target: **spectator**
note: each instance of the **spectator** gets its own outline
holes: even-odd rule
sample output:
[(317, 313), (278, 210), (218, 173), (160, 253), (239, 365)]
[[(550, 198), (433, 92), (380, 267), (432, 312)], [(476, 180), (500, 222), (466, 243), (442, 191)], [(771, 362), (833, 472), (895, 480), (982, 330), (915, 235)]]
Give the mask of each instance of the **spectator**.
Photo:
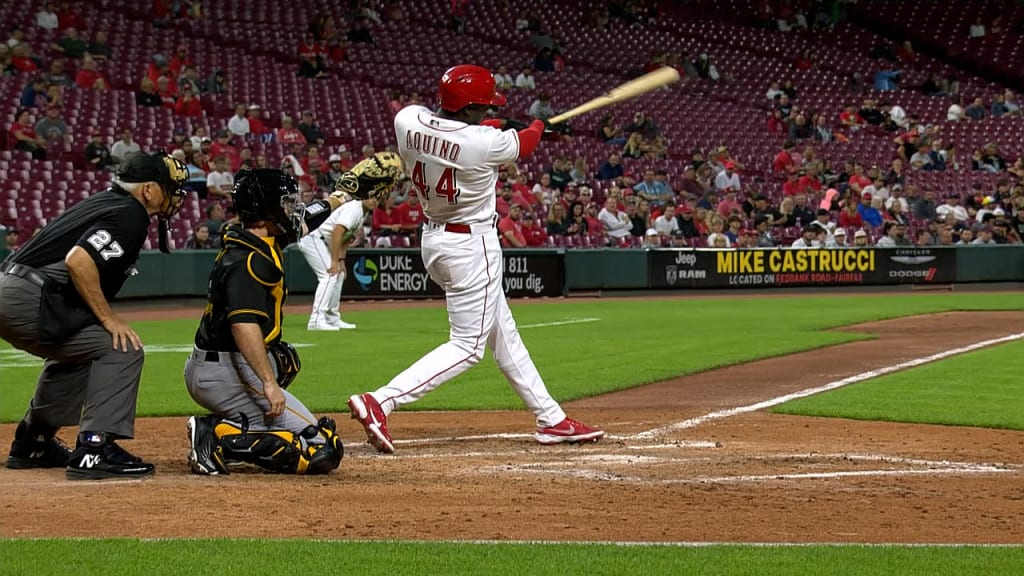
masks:
[(207, 195), (213, 199), (230, 199), (234, 186), (234, 176), (230, 169), (230, 160), (226, 155), (214, 156), (214, 169), (207, 174)]
[(42, 79), (44, 83), (43, 90), (46, 84), (67, 87), (73, 84), (71, 77), (65, 72), (65, 60), (62, 58), (54, 58), (50, 63), (49, 73)]
[(565, 231), (565, 235), (570, 236), (584, 236), (588, 234), (590, 229), (590, 223), (584, 203), (580, 202), (575, 202), (569, 205), (569, 214), (566, 220)]
[(602, 226), (604, 232), (609, 238), (620, 239), (625, 238), (631, 234), (632, 224), (627, 214), (623, 211), (619, 211), (616, 199), (610, 197), (606, 199), (604, 206), (598, 214), (598, 219)]
[(563, 156), (556, 156), (553, 161), (552, 166), (548, 173), (550, 180), (551, 186), (555, 188), (560, 192), (564, 191), (569, 182), (573, 181), (572, 170), (571, 166), (567, 158)]
[(86, 53), (89, 45), (79, 37), (78, 31), (74, 28), (68, 28), (57, 42), (51, 44), (51, 49), (67, 58), (76, 59), (82, 59)]
[(622, 155), (627, 158), (639, 159), (644, 156), (644, 152), (642, 144), (642, 136), (640, 132), (632, 132), (623, 147), (622, 151)]
[(19, 71), (16, 69), (11, 60), (11, 49), (5, 44), (0, 44), (0, 77), (13, 77), (17, 75)]
[(973, 100), (972, 104), (965, 109), (964, 114), (969, 118), (973, 120), (983, 120), (985, 116), (985, 108), (984, 103), (981, 97), (977, 97)]
[(873, 199), (870, 193), (864, 192), (861, 196), (861, 202), (858, 209), (864, 225), (872, 229), (876, 229), (882, 225), (883, 219), (881, 212), (873, 206)]
[(821, 242), (817, 239), (819, 230), (819, 227), (808, 224), (802, 228), (802, 235), (791, 244), (791, 248), (798, 249), (821, 248), (822, 246)]
[(178, 99), (176, 85), (172, 84), (170, 78), (166, 76), (161, 76), (157, 78), (156, 85), (156, 92), (161, 101), (162, 106), (173, 109), (177, 103)]
[(993, 237), (993, 230), (991, 226), (984, 224), (977, 224), (971, 229), (975, 232), (976, 236), (970, 243), (970, 245), (996, 245), (998, 244)]
[(610, 113), (606, 113), (601, 120), (601, 124), (598, 130), (598, 139), (604, 143), (614, 145), (621, 145), (625, 144), (627, 140), (623, 133), (621, 126), (614, 121), (614, 116)]
[(633, 191), (652, 205), (659, 208), (669, 203), (673, 200), (673, 194), (671, 189), (664, 180), (660, 181), (656, 179), (656, 171), (652, 168), (647, 168), (644, 173), (644, 179), (639, 183), (633, 186)]
[(119, 164), (132, 153), (141, 151), (139, 144), (133, 141), (133, 133), (131, 129), (126, 128), (122, 130), (122, 138), (113, 144), (111, 148), (111, 155), (114, 161)]
[(961, 224), (967, 222), (969, 217), (966, 207), (959, 203), (959, 195), (955, 193), (948, 193), (946, 196), (946, 202), (942, 205), (936, 207), (936, 214), (949, 224), (951, 218)]
[(245, 138), (250, 132), (250, 126), (247, 108), (244, 103), (239, 103), (235, 105), (235, 114), (228, 120), (228, 129), (233, 135)]
[(851, 132), (855, 132), (867, 125), (866, 121), (857, 111), (853, 104), (847, 106), (845, 110), (839, 116), (840, 124)]
[(501, 237), (502, 246), (509, 248), (521, 248), (526, 247), (526, 240), (521, 223), (522, 213), (522, 209), (517, 203), (512, 203), (509, 207), (508, 214), (499, 221), (498, 226), (498, 230)]
[(1006, 89), (1003, 95), (1003, 105), (1006, 110), (1006, 115), (1017, 115), (1021, 114), (1021, 108), (1017, 102), (1015, 93), (1009, 89)]
[(535, 56), (534, 61), (533, 69), (542, 72), (555, 72), (555, 64), (552, 49), (545, 46), (539, 50)]
[(85, 158), (90, 168), (97, 170), (111, 170), (116, 164), (107, 145), (103, 141), (103, 137), (101, 132), (97, 129), (93, 128), (90, 133), (91, 138), (85, 149)]
[(226, 74), (223, 70), (215, 69), (205, 83), (204, 92), (212, 94), (228, 94), (230, 91), (230, 85), (227, 79)]
[(160, 96), (156, 91), (156, 86), (152, 80), (146, 77), (141, 81), (139, 90), (135, 94), (135, 101), (137, 106), (152, 107), (163, 106), (163, 101)]
[(89, 55), (85, 55), (81, 68), (76, 74), (75, 83), (79, 88), (88, 89), (107, 90), (111, 87), (105, 76), (97, 70), (97, 63), (95, 59)]
[(292, 118), (288, 116), (284, 116), (281, 120), (281, 126), (277, 132), (277, 140), (283, 145), (290, 146), (296, 144), (304, 145), (308, 142), (302, 132), (298, 129), (293, 127), (292, 122)]
[(19, 101), (20, 106), (24, 108), (46, 108), (48, 103), (48, 98), (46, 94), (46, 81), (41, 77), (33, 77), (25, 87), (21, 93)]
[(369, 158), (375, 154), (375, 148), (373, 144), (365, 144), (361, 149), (362, 159), (366, 159)]
[(309, 110), (302, 111), (301, 121), (298, 123), (297, 128), (302, 134), (307, 144), (321, 146), (326, 142), (319, 126), (315, 123), (313, 111)]
[(183, 44), (179, 44), (173, 56), (168, 62), (168, 67), (171, 78), (177, 78), (186, 66), (195, 65), (189, 54), (189, 49), (187, 45)]
[(61, 110), (58, 106), (52, 105), (47, 108), (46, 116), (37, 122), (34, 129), (36, 134), (46, 142), (47, 146), (53, 146), (58, 145), (70, 140), (70, 134), (68, 125), (61, 117)]
[(106, 61), (112, 58), (112, 51), (108, 43), (107, 35), (105, 31), (100, 30), (95, 33), (93, 40), (89, 43), (87, 51), (92, 57), (99, 61)]
[(504, 91), (512, 89), (515, 85), (515, 82), (513, 78), (509, 73), (507, 67), (504, 65), (499, 65), (494, 75), (496, 88), (500, 91)]
[(741, 182), (738, 174), (734, 172), (735, 167), (735, 163), (727, 160), (724, 164), (724, 170), (716, 176), (714, 182), (716, 190), (721, 191), (731, 190), (735, 192), (741, 190)]
[(210, 233), (217, 239), (222, 235), (224, 226), (226, 224), (225, 217), (225, 211), (222, 205), (218, 202), (211, 202), (206, 206), (205, 211), (207, 218), (205, 225)]
[(402, 232), (410, 236), (419, 236), (422, 223), (426, 220), (423, 212), (423, 208), (416, 193), (412, 192), (407, 195), (406, 201), (396, 206), (402, 225)]
[(958, 95), (951, 96), (951, 104), (947, 110), (947, 121), (953, 122), (957, 122), (965, 120), (969, 118), (961, 104), (963, 99)]
[(404, 236), (402, 229), (402, 217), (401, 212), (395, 209), (393, 197), (391, 195), (387, 195), (384, 202), (380, 204), (374, 209), (372, 217), (372, 232), (378, 236), (376, 243), (376, 247), (392, 247), (392, 237)]
[(825, 246), (828, 248), (837, 249), (849, 247), (846, 241), (846, 230), (840, 227), (836, 229), (832, 236), (832, 241)]
[(664, 238), (675, 238), (681, 236), (681, 231), (674, 204), (669, 203), (664, 206), (664, 210), (662, 214), (654, 219), (653, 226), (657, 232), (659, 237)]
[(839, 216), (839, 226), (845, 228), (860, 228), (864, 226), (864, 222), (859, 209), (859, 204), (851, 200), (848, 200)]
[(696, 63), (697, 72), (701, 78), (716, 81), (720, 80), (720, 75), (715, 64), (713, 56), (706, 53), (700, 54)]
[[(548, 236), (562, 236), (571, 235), (569, 229), (572, 224), (572, 220), (568, 217), (566, 207), (562, 202), (557, 202), (548, 207), (546, 222), (546, 228)], [(577, 202), (571, 205), (578, 206)], [(508, 190), (512, 191), (510, 185)]]
[(15, 121), (10, 128), (10, 135), (15, 149), (25, 151), (31, 153), (33, 157), (38, 160), (46, 160), (46, 140), (38, 135), (35, 130), (29, 110), (25, 109), (20, 109), (17, 113)]
[(899, 88), (900, 77), (902, 72), (901, 70), (890, 70), (884, 69), (876, 72), (874, 78), (874, 86), (875, 90), (884, 91), (898, 90)]
[(787, 139), (783, 144), (782, 150), (776, 154), (772, 164), (774, 172), (781, 173), (793, 173), (798, 170), (798, 166), (794, 160), (791, 151), (795, 146), (795, 142), (791, 139)]
[(174, 106), (174, 113), (180, 116), (189, 117), (197, 117), (201, 116), (203, 111), (202, 104), (197, 95), (194, 94), (190, 85), (185, 85), (180, 96)]
[(515, 88), (522, 90), (532, 90), (536, 89), (536, 85), (532, 70), (527, 67), (516, 77), (515, 84)]
[(548, 245), (548, 235), (545, 227), (541, 225), (536, 218), (529, 214), (522, 218), (520, 224), (521, 228), (521, 232), (525, 240), (526, 247), (542, 247)]
[(20, 42), (11, 48), (11, 66), (19, 72), (34, 72), (38, 70), (39, 66), (32, 54), (30, 46), (25, 42)]
[(177, 81), (177, 86), (179, 93), (185, 86), (189, 86), (192, 90), (193, 95), (198, 97), (202, 92), (198, 77), (198, 72), (194, 65), (189, 64), (184, 67)]
[(353, 26), (349, 30), (346, 36), (348, 42), (354, 44), (362, 43), (375, 45), (375, 40), (369, 26), (370, 20), (364, 16), (357, 16), (354, 20)]
[(36, 13), (36, 25), (42, 29), (50, 31), (58, 29), (59, 23), (59, 19), (57, 11), (57, 5), (53, 2), (47, 2), (44, 7), (40, 9), (40, 11)]
[(880, 126), (885, 120), (885, 115), (877, 106), (873, 99), (866, 99), (863, 104), (860, 110), (858, 110), (858, 115), (867, 123), (874, 126)]
[(617, 178), (621, 178), (624, 174), (624, 169), (621, 163), (621, 156), (617, 153), (612, 152), (608, 157), (606, 161), (602, 163), (598, 170), (596, 177), (599, 180), (612, 180)]
[(929, 189), (925, 191), (921, 197), (917, 198), (912, 198), (910, 203), (912, 212), (914, 218), (920, 220), (932, 221), (936, 219), (937, 215), (937, 207), (935, 201), (935, 192)]
[(210, 230), (206, 224), (200, 224), (195, 228), (190, 237), (185, 244), (184, 249), (189, 250), (202, 250), (215, 248), (214, 242), (210, 237)]
[(978, 16), (975, 20), (973, 24), (969, 28), (969, 37), (973, 39), (976, 38), (982, 38), (986, 36), (986, 29), (981, 16)]
[(855, 248), (862, 248), (870, 246), (869, 240), (867, 232), (863, 229), (857, 229), (854, 234), (854, 241), (852, 247)]
[(530, 106), (528, 112), (531, 117), (542, 120), (547, 120), (555, 115), (555, 111), (551, 105), (551, 97), (549, 93), (545, 91), (542, 91)]

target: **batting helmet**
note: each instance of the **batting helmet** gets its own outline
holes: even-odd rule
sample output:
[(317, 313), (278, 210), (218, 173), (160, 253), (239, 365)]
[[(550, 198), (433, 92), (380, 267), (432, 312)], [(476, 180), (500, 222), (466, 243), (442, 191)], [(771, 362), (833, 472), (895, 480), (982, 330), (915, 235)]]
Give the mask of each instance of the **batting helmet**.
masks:
[(456, 112), (469, 105), (503, 106), (506, 102), (506, 97), (496, 91), (494, 77), (487, 69), (474, 65), (458, 65), (447, 70), (441, 78), (439, 85), (439, 95), (442, 109), (452, 112)]
[(243, 224), (247, 225), (262, 222), (269, 222), (276, 225), (282, 237), (282, 245), (296, 241), (301, 235), (301, 226), (304, 213), (304, 207), (299, 198), (298, 185), (294, 178), (280, 170), (272, 169), (241, 170), (237, 175), (232, 195), (235, 210)]

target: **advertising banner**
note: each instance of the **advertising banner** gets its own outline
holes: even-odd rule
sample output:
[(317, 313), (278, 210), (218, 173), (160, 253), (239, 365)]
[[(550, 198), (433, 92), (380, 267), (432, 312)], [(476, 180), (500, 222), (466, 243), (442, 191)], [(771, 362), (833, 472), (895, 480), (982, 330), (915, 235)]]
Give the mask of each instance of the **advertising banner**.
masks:
[[(352, 250), (346, 256), (347, 274), (343, 290), (343, 297), (393, 298), (442, 297), (445, 292), (429, 277), (419, 251), (377, 250)], [(565, 288), (565, 273), (564, 254), (557, 252), (528, 252), (506, 251), (503, 256), (504, 262), (503, 287), (506, 294), (511, 298), (552, 296), (563, 296)]]
[(649, 252), (649, 280), (651, 288), (711, 288), (846, 285), (882, 285), (912, 283), (953, 283), (956, 271), (956, 250), (952, 248), (906, 248), (829, 249), (679, 250), (653, 250)]

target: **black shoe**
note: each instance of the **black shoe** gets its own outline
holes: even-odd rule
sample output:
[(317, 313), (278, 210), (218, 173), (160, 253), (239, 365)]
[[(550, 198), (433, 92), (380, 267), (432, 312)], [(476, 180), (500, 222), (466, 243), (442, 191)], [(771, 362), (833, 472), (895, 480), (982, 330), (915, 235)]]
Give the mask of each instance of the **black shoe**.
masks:
[(33, 429), (23, 420), (18, 426), (5, 466), (10, 469), (55, 468), (67, 467), (72, 451), (59, 439), (54, 436), (58, 428), (45, 428)]
[(222, 457), (218, 440), (215, 434), (215, 427), (220, 418), (211, 415), (202, 417), (194, 416), (190, 417), (187, 423), (187, 428), (190, 444), (190, 451), (188, 457), (188, 461), (191, 471), (196, 474), (207, 475), (229, 474), (228, 468)]
[(106, 433), (83, 432), (79, 434), (76, 448), (71, 455), (67, 468), (66, 477), (71, 480), (118, 478), (139, 478), (155, 473), (155, 466), (132, 455), (115, 443)]

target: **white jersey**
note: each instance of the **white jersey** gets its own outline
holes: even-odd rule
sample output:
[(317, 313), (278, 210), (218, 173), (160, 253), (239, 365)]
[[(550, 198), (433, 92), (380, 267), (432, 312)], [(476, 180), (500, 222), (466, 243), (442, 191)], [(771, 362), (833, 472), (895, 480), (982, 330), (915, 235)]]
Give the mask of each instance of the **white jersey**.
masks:
[(362, 202), (358, 200), (350, 200), (332, 212), (330, 216), (321, 224), (317, 231), (325, 241), (329, 244), (336, 226), (340, 225), (345, 227), (346, 231), (353, 234), (357, 233), (362, 226), (365, 214)]
[(488, 126), (470, 125), (438, 116), (425, 107), (414, 105), (403, 108), (394, 119), (399, 154), (423, 204), (423, 212), (431, 222), (470, 224), (492, 221), (495, 214), (497, 169), (501, 165), (516, 160), (519, 154), (519, 137), (515, 130), (500, 130)]

